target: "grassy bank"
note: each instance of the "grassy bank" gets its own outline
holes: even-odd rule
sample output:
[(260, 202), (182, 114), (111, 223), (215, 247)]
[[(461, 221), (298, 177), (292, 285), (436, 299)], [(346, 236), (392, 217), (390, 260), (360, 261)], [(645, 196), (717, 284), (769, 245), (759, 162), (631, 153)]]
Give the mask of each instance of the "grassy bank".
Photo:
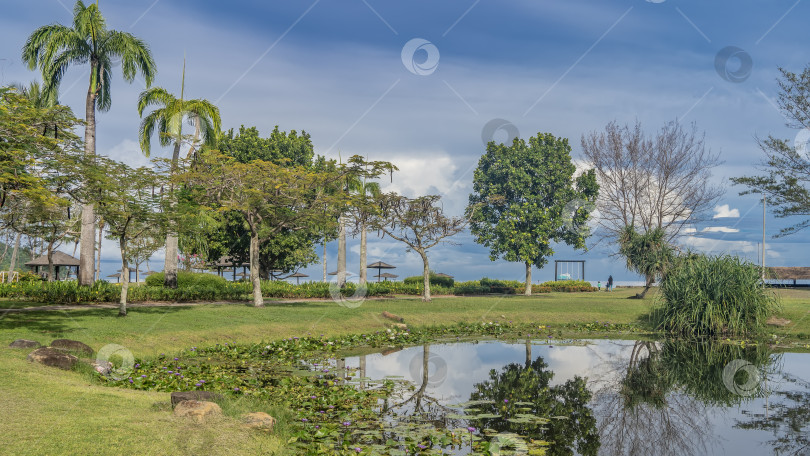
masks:
[[(69, 338), (83, 341), (97, 350), (108, 344), (121, 344), (138, 357), (148, 357), (161, 353), (169, 354), (188, 347), (211, 345), (228, 341), (258, 342), (308, 334), (333, 336), (341, 334), (378, 331), (391, 322), (380, 317), (383, 310), (402, 316), (411, 327), (467, 322), (508, 321), (555, 325), (578, 323), (605, 322), (631, 324), (650, 330), (648, 316), (652, 300), (626, 299), (639, 290), (619, 289), (612, 293), (551, 293), (528, 298), (520, 296), (456, 298), (439, 298), (430, 303), (408, 298), (370, 300), (353, 309), (342, 307), (330, 301), (268, 304), (263, 310), (232, 303), (132, 308), (127, 318), (117, 318), (115, 309), (84, 308), (77, 310), (0, 313), (0, 342), (5, 347), (16, 338), (33, 339), (45, 344), (56, 338)], [(61, 371), (32, 364), (25, 360), (28, 350), (0, 349), (0, 393), (4, 400), (4, 420), (0, 421), (0, 448), (9, 454), (123, 454), (176, 454), (260, 454), (276, 452), (283, 447), (283, 425), (278, 438), (245, 431), (236, 418), (241, 411), (255, 411), (256, 404), (242, 404), (226, 409), (226, 417), (219, 422), (198, 426), (173, 417), (167, 410), (168, 394), (111, 388), (94, 384), (86, 373)], [(774, 328), (773, 333), (793, 336), (810, 334), (810, 290), (782, 290), (782, 317), (793, 321), (788, 327)], [(278, 415), (282, 411), (269, 409), (270, 414)]]

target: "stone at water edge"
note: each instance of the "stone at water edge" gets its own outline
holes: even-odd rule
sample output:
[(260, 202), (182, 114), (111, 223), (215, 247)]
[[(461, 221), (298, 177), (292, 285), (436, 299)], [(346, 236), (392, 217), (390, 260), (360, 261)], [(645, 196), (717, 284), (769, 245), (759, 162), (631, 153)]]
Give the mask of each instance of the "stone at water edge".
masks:
[(200, 401), (209, 401), (214, 402), (223, 400), (224, 398), (221, 394), (207, 391), (189, 391), (185, 392), (172, 392), (170, 396), (172, 408), (175, 408), (179, 403), (187, 400)]
[(37, 341), (22, 339), (18, 339), (14, 341), (8, 346), (11, 348), (40, 348), (41, 344)]
[(408, 328), (406, 324), (398, 323), (394, 323), (390, 325), (396, 329), (405, 330), (409, 329)]
[(51, 342), (50, 347), (62, 350), (78, 352), (90, 356), (94, 354), (94, 350), (89, 346), (79, 341), (67, 339), (57, 339)]
[(177, 404), (174, 410), (174, 415), (180, 417), (189, 417), (198, 422), (201, 422), (209, 418), (222, 415), (222, 411), (218, 404), (213, 402), (190, 400), (186, 400)]
[(70, 370), (75, 365), (79, 358), (59, 350), (47, 347), (42, 347), (30, 353), (27, 358), (30, 362), (37, 362), (44, 365), (52, 367), (57, 367), (66, 370)]
[(277, 420), (265, 412), (253, 412), (242, 415), (242, 417), (246, 426), (250, 428), (272, 432), (272, 431)]
[(771, 317), (764, 323), (766, 323), (772, 326), (777, 326), (781, 327), (789, 325), (791, 322), (787, 318), (783, 318)]

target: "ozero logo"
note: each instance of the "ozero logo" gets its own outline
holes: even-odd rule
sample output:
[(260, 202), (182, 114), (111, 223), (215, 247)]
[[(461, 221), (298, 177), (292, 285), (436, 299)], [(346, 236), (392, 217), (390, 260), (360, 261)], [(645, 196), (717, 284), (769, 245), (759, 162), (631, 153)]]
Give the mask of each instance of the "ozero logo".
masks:
[(424, 76), (432, 74), (436, 69), (438, 65), (440, 56), (438, 48), (429, 41), (421, 38), (414, 38), (407, 42), (402, 49), (401, 55), (402, 63), (411, 73)]

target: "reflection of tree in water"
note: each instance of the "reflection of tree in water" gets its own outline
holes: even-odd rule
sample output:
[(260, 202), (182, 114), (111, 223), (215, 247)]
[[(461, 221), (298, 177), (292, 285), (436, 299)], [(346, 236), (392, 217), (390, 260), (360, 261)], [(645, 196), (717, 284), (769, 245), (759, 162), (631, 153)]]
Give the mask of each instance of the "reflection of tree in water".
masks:
[[(500, 416), (496, 418), (479, 418), (473, 421), (481, 428), (490, 428), (502, 433), (514, 433), (525, 437), (549, 441), (548, 455), (573, 455), (575, 447), (578, 453), (585, 456), (596, 455), (600, 445), (595, 420), (588, 406), (591, 396), (584, 379), (578, 376), (558, 386), (548, 386), (554, 375), (541, 356), (531, 362), (530, 346), (527, 342), (527, 361), (525, 365), (513, 363), (502, 368), (500, 372), (494, 370), (490, 371), (489, 379), (474, 386), (475, 390), (469, 398), (474, 401), (493, 401), (475, 406), (482, 413)], [(547, 423), (527, 422), (518, 418), (527, 414), (542, 418), (552, 418)]]
[[(604, 382), (595, 395), (595, 412), (600, 419), (599, 430), (603, 454), (648, 455), (701, 455), (709, 453), (708, 448), (715, 444), (711, 422), (707, 416), (709, 406), (727, 406), (737, 404), (749, 398), (728, 389), (723, 380), (724, 369), (733, 360), (740, 359), (750, 362), (762, 373), (767, 367), (770, 359), (768, 351), (758, 347), (745, 348), (721, 343), (669, 341), (662, 343), (639, 341), (634, 344), (629, 361), (622, 359), (613, 361), (613, 368), (622, 373), (618, 378)], [(735, 383), (744, 383), (747, 379), (735, 378)]]
[(804, 456), (810, 454), (810, 382), (783, 373), (781, 376), (785, 386), (791, 386), (800, 388), (800, 390), (793, 389), (789, 391), (784, 390), (771, 393), (766, 413), (746, 414), (750, 416), (750, 421), (738, 421), (735, 427), (747, 430), (761, 430), (770, 432), (775, 436), (769, 443), (777, 455)]

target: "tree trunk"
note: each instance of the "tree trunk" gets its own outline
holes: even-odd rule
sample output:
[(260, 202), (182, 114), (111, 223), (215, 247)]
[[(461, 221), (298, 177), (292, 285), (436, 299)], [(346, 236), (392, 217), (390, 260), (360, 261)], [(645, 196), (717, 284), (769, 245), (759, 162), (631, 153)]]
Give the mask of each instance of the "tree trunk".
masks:
[(8, 272), (9, 278), (9, 282), (14, 271), (19, 250), (21, 241), (21, 234), (19, 231), (16, 235), (15, 243), (10, 260), (9, 273)]
[(646, 278), (645, 288), (642, 290), (643, 291), (635, 296), (639, 299), (644, 299), (647, 293), (650, 289), (652, 285), (653, 281), (653, 278), (654, 277), (650, 276)]
[(127, 316), (127, 296), (129, 284), (129, 270), (126, 252), (127, 245), (125, 236), (119, 240), (119, 244), (121, 251), (122, 262), (121, 281), (121, 292), (119, 304), (119, 311), (118, 316)]
[(101, 280), (101, 269), (100, 265), (101, 259), (101, 252), (103, 236), (103, 229), (105, 224), (103, 220), (100, 220), (99, 225), (99, 229), (97, 249), (97, 258), (95, 270), (96, 271), (95, 280)]
[(49, 274), (48, 281), (52, 283), (55, 279), (55, 268), (53, 262), (53, 248), (54, 242), (52, 241), (48, 243), (47, 250), (47, 255)]
[(427, 302), (431, 302), (430, 287), (430, 278), (429, 261), (425, 251), (417, 251), (420, 255), (423, 261), (423, 287), (424, 285), (422, 301)]
[(2, 256), (0, 256), (0, 263), (2, 263), (3, 262), (8, 251), (8, 248), (10, 243), (8, 237), (6, 238), (6, 242), (4, 242), (4, 250)]
[(532, 267), (531, 263), (527, 262), (525, 264), (526, 269), (525, 280), (525, 287), (524, 296), (531, 296), (532, 292)]
[(527, 337), (525, 344), (525, 364), (527, 369), (531, 366), (532, 358), (532, 351), (531, 340)]
[[(164, 265), (164, 287), (169, 288), (177, 288), (178, 239), (176, 233), (172, 233), (173, 224), (170, 224), (170, 228), (166, 238), (166, 244), (165, 249), (166, 253)], [(175, 143), (172, 159), (171, 168), (171, 174), (174, 175), (179, 160), (180, 146), (179, 138)], [(173, 184), (170, 188), (170, 194), (173, 194)], [(175, 205), (172, 202), (172, 207)]]
[(253, 291), (253, 303), (254, 307), (264, 307), (263, 299), (262, 295), (259, 268), (259, 241), (258, 234), (251, 234), (250, 245), (250, 272)]
[(346, 227), (344, 218), (340, 215), (339, 222), (338, 253), (337, 263), (337, 281), (338, 287), (342, 289), (345, 285), (346, 281)]
[[(79, 259), (80, 263), (78, 273), (78, 284), (87, 286), (92, 285), (94, 276), (95, 218), (93, 204), (82, 204), (82, 210), (80, 244), (80, 255)], [(92, 156), (96, 154), (96, 147), (95, 143), (96, 135), (95, 107), (96, 99), (96, 84), (93, 83), (95, 75), (91, 74), (91, 81), (86, 100), (85, 155)]]
[(360, 260), (359, 283), (364, 285), (367, 281), (367, 269), (366, 265), (367, 257), (367, 235), (365, 223), (361, 223), (360, 230)]
[(323, 282), (326, 283), (327, 281), (327, 258), (326, 243), (326, 239), (324, 239), (323, 246)]

